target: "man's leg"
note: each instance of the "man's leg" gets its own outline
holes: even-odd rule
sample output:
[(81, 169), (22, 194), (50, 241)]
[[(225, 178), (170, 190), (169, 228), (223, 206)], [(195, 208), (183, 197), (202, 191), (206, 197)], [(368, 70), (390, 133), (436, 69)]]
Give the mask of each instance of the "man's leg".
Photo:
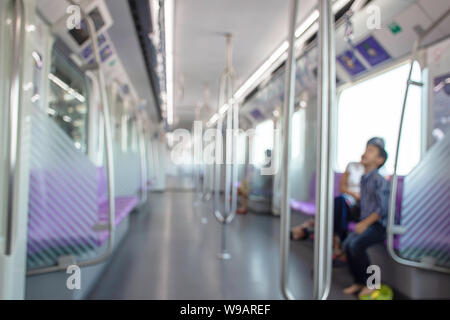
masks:
[(349, 236), (350, 238), (346, 247), (346, 253), (350, 271), (354, 279), (355, 284), (362, 286), (366, 286), (367, 278), (367, 269), (370, 265), (370, 261), (367, 252), (367, 248), (385, 239), (385, 229), (381, 224), (376, 223), (368, 227), (366, 231), (360, 235), (354, 234), (354, 233)]
[(333, 259), (334, 259), (342, 255), (341, 244), (345, 239), (347, 235), (348, 220), (349, 208), (344, 197), (342, 195), (335, 198), (334, 203), (334, 225), (333, 230), (334, 228), (333, 247), (334, 248)]
[[(347, 209), (347, 205), (345, 201), (345, 197), (339, 196), (335, 198), (334, 203), (334, 231), (335, 235), (339, 236), (340, 240), (343, 241), (345, 236), (347, 224), (346, 223)], [(344, 231), (344, 227), (345, 225), (345, 229)]]
[(238, 190), (238, 195), (242, 196), (241, 197), (241, 208), (240, 208), (235, 212), (238, 214), (243, 214), (247, 213), (247, 200), (248, 194), (240, 188)]

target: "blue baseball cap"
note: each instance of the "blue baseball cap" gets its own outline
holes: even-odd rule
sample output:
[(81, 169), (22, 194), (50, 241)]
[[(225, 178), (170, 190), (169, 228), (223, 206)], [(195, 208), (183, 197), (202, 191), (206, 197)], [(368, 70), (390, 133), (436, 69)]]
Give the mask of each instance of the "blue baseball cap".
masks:
[(383, 138), (375, 137), (373, 138), (372, 138), (368, 141), (367, 145), (374, 145), (378, 147), (383, 150), (385, 149), (385, 142)]
[(388, 158), (388, 155), (385, 149), (385, 141), (383, 138), (377, 137), (373, 137), (375, 138), (372, 138), (368, 141), (367, 146), (372, 145), (376, 146), (380, 150), (380, 154), (384, 159), (384, 163), (379, 167), (381, 168), (386, 162)]

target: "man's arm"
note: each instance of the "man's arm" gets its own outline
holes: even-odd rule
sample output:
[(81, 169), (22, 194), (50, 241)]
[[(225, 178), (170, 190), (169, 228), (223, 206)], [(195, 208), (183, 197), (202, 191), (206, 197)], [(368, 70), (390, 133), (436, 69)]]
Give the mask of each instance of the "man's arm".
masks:
[(381, 218), (379, 214), (374, 212), (375, 213), (370, 214), (368, 217), (358, 223), (355, 227), (355, 231), (357, 234), (361, 234), (370, 226)]

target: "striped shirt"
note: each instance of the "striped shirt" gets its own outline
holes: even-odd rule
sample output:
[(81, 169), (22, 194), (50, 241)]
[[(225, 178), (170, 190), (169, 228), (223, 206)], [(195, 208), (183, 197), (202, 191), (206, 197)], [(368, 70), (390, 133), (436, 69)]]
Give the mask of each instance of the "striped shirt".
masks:
[(379, 221), (385, 228), (387, 224), (387, 220), (390, 186), (384, 177), (379, 174), (378, 169), (376, 169), (362, 176), (361, 181), (361, 196), (360, 203), (361, 215), (360, 217), (362, 221), (373, 213), (377, 213), (380, 217)]

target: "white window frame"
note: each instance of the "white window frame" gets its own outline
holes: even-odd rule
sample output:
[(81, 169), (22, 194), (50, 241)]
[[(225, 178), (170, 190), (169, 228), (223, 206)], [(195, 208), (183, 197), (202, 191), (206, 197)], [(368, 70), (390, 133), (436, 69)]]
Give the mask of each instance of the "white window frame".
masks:
[[(365, 82), (389, 72), (394, 70), (406, 64), (411, 63), (410, 57), (399, 59), (388, 64), (382, 68), (371, 72), (362, 76), (351, 82), (344, 83), (336, 89), (336, 102), (335, 107), (336, 109), (333, 126), (333, 131), (336, 138), (335, 142), (337, 145), (339, 129), (338, 131), (339, 108), (339, 104), (342, 94), (345, 90)], [(421, 104), (420, 108), (421, 112), (420, 129), (420, 151), (419, 163), (422, 158), (426, 149), (427, 133), (428, 105), (428, 101), (427, 97), (428, 93), (427, 88), (427, 68), (422, 63), (422, 61), (417, 61), (419, 65), (421, 74), (422, 81), (424, 84), (421, 94)], [(333, 163), (332, 167), (335, 172), (338, 172), (338, 148), (334, 148), (333, 159)], [(391, 158), (395, 157), (395, 154), (389, 154), (390, 159)], [(393, 137), (397, 140), (398, 136)]]

